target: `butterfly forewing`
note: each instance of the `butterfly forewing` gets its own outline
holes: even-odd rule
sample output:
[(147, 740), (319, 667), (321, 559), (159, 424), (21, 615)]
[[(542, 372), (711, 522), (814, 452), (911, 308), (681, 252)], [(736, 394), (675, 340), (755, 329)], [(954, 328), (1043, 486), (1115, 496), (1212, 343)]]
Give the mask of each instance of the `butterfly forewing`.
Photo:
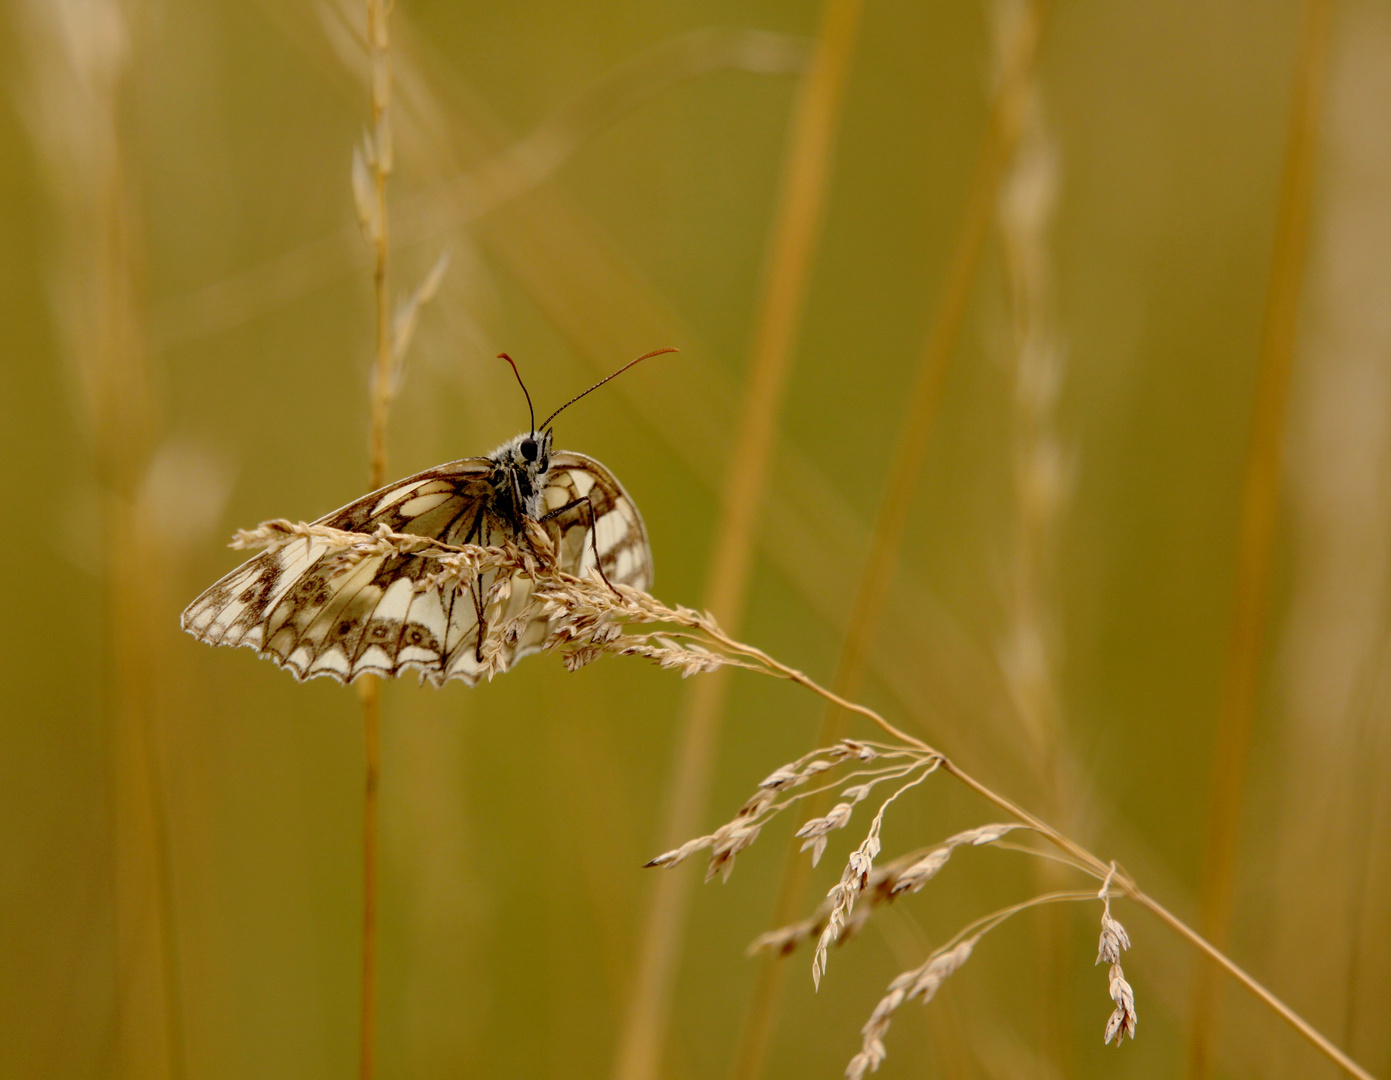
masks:
[[(473, 655), (477, 637), (476, 609), (467, 596), (456, 598), (426, 584), (427, 561), (395, 555), (372, 555), (347, 563), (327, 544), (309, 538), (260, 555), (228, 574), (189, 606), (182, 618), (184, 629), (210, 644), (247, 645), (303, 678), (326, 675), (347, 681), (369, 672), (392, 676), (408, 666), (442, 678), (455, 648)], [(344, 530), (369, 532), (384, 524), (390, 530), (431, 536), (449, 543), (462, 543), (469, 529), (499, 537), (486, 518), (492, 462), (477, 457), (439, 466), (365, 496), (315, 522)]]
[[(347, 682), (369, 672), (389, 677), (413, 668), (437, 685), (455, 677), (471, 684), (486, 670), (480, 638), (499, 625), (521, 614), (530, 595), (531, 582), (514, 576), (508, 598), (480, 612), (494, 582), (490, 571), (472, 588), (441, 588), (429, 582), (430, 560), (400, 554), (372, 555), (347, 561), (325, 542), (308, 539), (263, 553), (229, 573), (190, 605), (181, 619), (185, 629), (206, 643), (250, 646), (302, 679), (324, 675)], [(545, 523), (556, 546), (559, 568), (582, 577), (592, 571), (596, 546), (608, 579), (646, 589), (651, 583), (651, 558), (641, 517), (614, 477), (600, 463), (577, 453), (554, 454), (542, 491), (543, 512), (576, 504)], [(493, 545), (516, 539), (514, 526), (494, 508), (493, 461), (473, 457), (428, 470), (361, 498), (315, 522), (344, 530), (370, 532), (382, 524), (393, 531), (428, 536), (449, 544)], [(544, 643), (549, 627), (535, 618), (519, 628), (515, 640), (493, 642), (499, 653), (492, 670), (503, 670)], [(590, 541), (591, 508), (595, 531)]]

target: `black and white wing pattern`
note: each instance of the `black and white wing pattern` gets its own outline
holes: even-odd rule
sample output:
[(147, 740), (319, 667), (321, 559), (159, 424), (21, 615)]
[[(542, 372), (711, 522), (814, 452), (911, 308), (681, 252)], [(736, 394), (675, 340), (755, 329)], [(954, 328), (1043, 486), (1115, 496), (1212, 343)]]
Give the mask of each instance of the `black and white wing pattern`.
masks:
[[(389, 677), (414, 669), (436, 686), (456, 677), (472, 685), (482, 673), (501, 671), (544, 644), (549, 626), (539, 618), (523, 625), (514, 640), (495, 643), (501, 652), (491, 664), (483, 657), (489, 629), (521, 614), (530, 598), (531, 581), (515, 575), (505, 600), (485, 607), (480, 601), (495, 585), (494, 571), (485, 572), (473, 588), (443, 588), (431, 582), (431, 560), (401, 554), (371, 555), (345, 563), (331, 544), (310, 538), (256, 556), (221, 579), (185, 609), (182, 628), (206, 643), (252, 647), (302, 680), (323, 675), (348, 683), (367, 672)], [(468, 458), (427, 470), (358, 499), (314, 523), (350, 531), (371, 532), (381, 525), (397, 532), (428, 536), (448, 544), (496, 544), (516, 538), (514, 525), (495, 509), (494, 462), (487, 458)], [(542, 493), (545, 507), (554, 511), (588, 495), (603, 567), (610, 580), (645, 588), (651, 582), (651, 559), (641, 518), (619, 484), (602, 465), (580, 454), (561, 453), (554, 456)], [(582, 576), (594, 567), (594, 547), (589, 538), (590, 515), (581, 502), (546, 522), (562, 570)]]
[[(590, 507), (579, 504), (546, 523), (557, 548), (561, 568), (577, 576), (587, 576), (594, 567), (596, 547), (607, 579), (616, 584), (626, 584), (641, 590), (650, 590), (653, 578), (652, 557), (644, 524), (636, 507), (613, 475), (600, 462), (576, 452), (562, 451), (552, 455), (542, 494), (544, 512), (552, 513), (587, 497)], [(591, 513), (595, 531), (594, 544), (589, 539)]]

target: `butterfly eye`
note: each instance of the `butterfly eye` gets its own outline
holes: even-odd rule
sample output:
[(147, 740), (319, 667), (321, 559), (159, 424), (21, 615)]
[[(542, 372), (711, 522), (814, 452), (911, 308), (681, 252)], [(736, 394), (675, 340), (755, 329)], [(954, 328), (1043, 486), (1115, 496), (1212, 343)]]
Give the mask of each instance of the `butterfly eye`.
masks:
[(536, 461), (538, 454), (538, 447), (535, 440), (528, 437), (521, 442), (519, 448), (521, 454), (524, 459), (529, 462)]

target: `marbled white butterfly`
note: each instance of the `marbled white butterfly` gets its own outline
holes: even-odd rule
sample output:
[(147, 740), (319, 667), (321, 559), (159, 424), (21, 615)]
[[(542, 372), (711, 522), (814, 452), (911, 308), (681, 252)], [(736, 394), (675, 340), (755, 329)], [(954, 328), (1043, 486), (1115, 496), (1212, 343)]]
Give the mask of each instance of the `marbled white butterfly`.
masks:
[[(373, 555), (344, 564), (329, 542), (308, 538), (264, 552), (230, 572), (190, 604), (180, 617), (183, 629), (207, 644), (248, 646), (302, 680), (325, 675), (347, 683), (368, 672), (390, 677), (412, 668), (436, 686), (456, 677), (471, 685), (486, 669), (483, 652), (489, 624), (524, 610), (531, 582), (516, 576), (503, 610), (489, 613), (483, 602), (495, 582), (482, 574), (465, 587), (443, 588), (431, 582), (427, 560), (401, 554)], [(652, 557), (641, 515), (616, 478), (598, 461), (573, 451), (552, 451), (551, 423), (565, 408), (640, 361), (675, 349), (660, 349), (634, 360), (560, 407), (539, 427), (518, 435), (484, 457), (465, 458), (434, 467), (376, 490), (319, 519), (315, 524), (367, 534), (384, 525), (393, 532), (425, 536), (453, 545), (525, 542), (525, 521), (537, 522), (549, 533), (560, 570), (583, 577), (597, 567), (605, 580), (647, 590), (652, 580)], [(496, 672), (540, 648), (548, 634), (545, 620), (528, 621), (514, 641), (505, 642)]]

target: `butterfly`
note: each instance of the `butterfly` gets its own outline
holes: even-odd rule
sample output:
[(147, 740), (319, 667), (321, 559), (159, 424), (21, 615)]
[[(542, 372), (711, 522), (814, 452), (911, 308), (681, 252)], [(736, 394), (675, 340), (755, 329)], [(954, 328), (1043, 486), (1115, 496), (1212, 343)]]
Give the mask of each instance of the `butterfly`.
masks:
[[(331, 541), (309, 536), (266, 551), (233, 570), (195, 599), (181, 615), (181, 628), (207, 644), (251, 647), (301, 680), (324, 675), (347, 683), (367, 673), (390, 677), (412, 669), (435, 686), (455, 678), (471, 685), (541, 648), (549, 635), (548, 621), (539, 615), (526, 620), (502, 641), (489, 641), (489, 629), (516, 619), (528, 604), (532, 582), (516, 572), (503, 590), (496, 589), (498, 571), (481, 571), (466, 583), (440, 584), (426, 559), (396, 552), (344, 560)], [(428, 537), (449, 545), (526, 545), (528, 522), (545, 529), (559, 570), (584, 578), (597, 569), (604, 581), (648, 590), (653, 577), (652, 557), (645, 526), (635, 504), (608, 468), (583, 453), (553, 450), (551, 424), (564, 409), (645, 358), (676, 350), (667, 348), (640, 356), (557, 409), (537, 430), (535, 424), (489, 454), (441, 464), (368, 493), (313, 523), (351, 532), (372, 533), (384, 526), (392, 532)]]

